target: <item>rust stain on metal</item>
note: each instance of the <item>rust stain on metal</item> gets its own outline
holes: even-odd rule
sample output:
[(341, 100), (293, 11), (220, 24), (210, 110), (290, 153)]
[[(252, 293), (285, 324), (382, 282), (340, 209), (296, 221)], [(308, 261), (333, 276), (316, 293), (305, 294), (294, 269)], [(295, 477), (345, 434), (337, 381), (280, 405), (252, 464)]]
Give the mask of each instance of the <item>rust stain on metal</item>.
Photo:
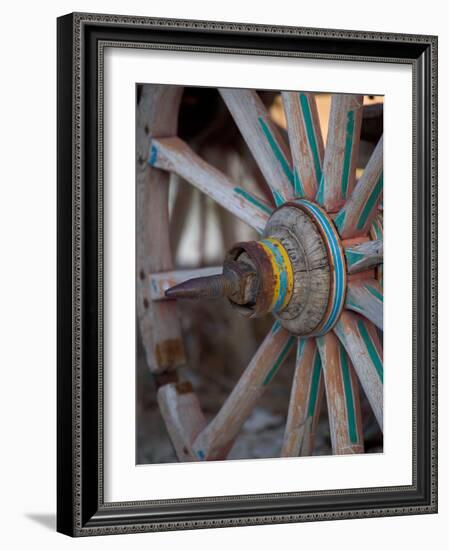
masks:
[(153, 374), (153, 378), (157, 389), (162, 386), (173, 383), (177, 383), (178, 381), (178, 375), (176, 371), (165, 371), (167, 372), (157, 373)]
[(178, 394), (194, 393), (193, 392), (193, 388), (192, 384), (188, 381), (184, 381), (182, 382), (178, 382), (176, 385), (176, 390)]
[(185, 360), (185, 356), (183, 343), (181, 339), (168, 339), (156, 344), (155, 349), (155, 355), (157, 364), (159, 367), (163, 367), (167, 369), (171, 369), (183, 364)]

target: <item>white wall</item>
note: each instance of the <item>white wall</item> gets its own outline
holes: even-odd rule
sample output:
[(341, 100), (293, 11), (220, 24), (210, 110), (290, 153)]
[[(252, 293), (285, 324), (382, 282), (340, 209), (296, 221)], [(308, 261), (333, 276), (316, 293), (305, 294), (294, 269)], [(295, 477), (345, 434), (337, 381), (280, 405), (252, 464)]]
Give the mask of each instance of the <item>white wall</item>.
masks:
[[(409, 1), (405, 11), (403, 3), (383, 0), (363, 3), (351, 0), (344, 3), (329, 0), (307, 3), (284, 0), (249, 2), (227, 0), (222, 2), (166, 0), (160, 4), (146, 0), (72, 2), (62, 0), (58, 2), (10, 2), (2, 6), (0, 107), (1, 171), (0, 233), (1, 237), (0, 300), (2, 386), (0, 392), (1, 441), (0, 496), (2, 527), (1, 538), (7, 548), (25, 547), (27, 543), (39, 548), (94, 547), (118, 547), (125, 544), (131, 548), (178, 546), (184, 549), (245, 547), (272, 548), (286, 543), (297, 548), (311, 546), (322, 548), (339, 547), (373, 549), (390, 548), (394, 543), (408, 549), (428, 547), (446, 533), (449, 519), (448, 440), (445, 436), (449, 405), (445, 395), (449, 388), (446, 355), (440, 361), (440, 511), (438, 515), (230, 529), (99, 538), (74, 541), (54, 533), (55, 487), (55, 270), (55, 249), (56, 201), (55, 186), (56, 16), (73, 11), (89, 11), (183, 18), (189, 18), (434, 34), (440, 34), (440, 148), (442, 161), (440, 165), (440, 206), (448, 203), (448, 171), (445, 159), (449, 144), (444, 122), (449, 121), (448, 42), (447, 17), (441, 4)], [(448, 310), (448, 293), (443, 284), (447, 278), (448, 255), (447, 251), (448, 217), (441, 207), (440, 285), (440, 311)], [(448, 327), (443, 317), (440, 323), (442, 352)]]

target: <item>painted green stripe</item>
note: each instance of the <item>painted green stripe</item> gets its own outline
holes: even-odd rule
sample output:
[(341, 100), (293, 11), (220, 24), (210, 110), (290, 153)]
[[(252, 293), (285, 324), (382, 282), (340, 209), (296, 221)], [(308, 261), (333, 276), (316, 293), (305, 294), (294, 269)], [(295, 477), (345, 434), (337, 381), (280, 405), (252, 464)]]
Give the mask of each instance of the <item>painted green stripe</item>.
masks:
[(357, 443), (358, 441), (354, 399), (352, 387), (346, 353), (343, 348), (339, 345), (340, 362), (343, 381), (345, 396), (348, 421), (348, 432), (351, 443)]
[(272, 134), (269, 128), (261, 116), (258, 120), (272, 150), (274, 155), (280, 164), (285, 174), (291, 183), (292, 187), (294, 187), (294, 178), (293, 173), (287, 161)]
[(357, 304), (350, 299), (352, 298), (347, 297), (346, 300), (345, 304), (347, 308), (358, 311), (363, 313), (363, 308), (358, 304)]
[(271, 189), (274, 200), (276, 206), (278, 206), (282, 205), (285, 201), (284, 199), (278, 191), (274, 189)]
[(256, 206), (263, 211), (268, 214), (271, 215), (273, 210), (267, 205), (245, 190), (239, 187), (235, 187), (233, 191), (242, 196), (254, 205)]
[(380, 240), (383, 237), (382, 232), (382, 228), (380, 224), (377, 220), (375, 220), (372, 225), (376, 239)]
[(346, 197), (347, 195), (349, 180), (349, 175), (351, 164), (351, 158), (353, 146), (354, 132), (354, 111), (348, 111), (347, 116), (346, 135), (344, 157), (342, 173), (341, 190), (342, 188), (342, 197)]
[(278, 369), (284, 360), (292, 345), (295, 340), (295, 337), (291, 336), (282, 350), (275, 363), (266, 376), (262, 383), (263, 386), (266, 386), (272, 379), (276, 373)]
[(355, 251), (346, 248), (345, 253), (346, 258), (348, 266), (351, 266), (360, 261), (365, 255), (364, 253)]
[(297, 170), (295, 167), (294, 172), (294, 187), (295, 197), (304, 197), (305, 195), (304, 189)]
[(319, 183), (317, 192), (315, 197), (315, 201), (323, 206), (324, 202), (324, 201), (325, 179), (323, 174), (322, 177)]
[(374, 365), (380, 379), (383, 384), (383, 365), (376, 348), (373, 343), (363, 321), (359, 320), (357, 322), (358, 329), (361, 336), (364, 341), (369, 355), (371, 360)]
[(360, 230), (364, 227), (366, 223), (369, 216), (373, 210), (376, 204), (380, 194), (383, 188), (383, 175), (381, 175), (376, 184), (367, 201), (364, 206), (357, 223), (356, 228)]
[(321, 181), (322, 172), (315, 132), (314, 129), (309, 102), (307, 96), (304, 94), (300, 94), (300, 101), (307, 135), (310, 147), (311, 148), (314, 162), (316, 177), (316, 181), (319, 182)]
[(369, 285), (365, 285), (367, 290), (375, 297), (380, 301), (383, 302), (383, 295), (375, 288)]
[(317, 403), (319, 382), (322, 368), (320, 355), (316, 349), (315, 354), (312, 376), (309, 398), (308, 411), (307, 415), (310, 417), (314, 415), (315, 409)]
[(334, 223), (338, 230), (341, 231), (343, 227), (346, 215), (346, 211), (344, 208), (340, 210), (337, 215), (334, 219)]

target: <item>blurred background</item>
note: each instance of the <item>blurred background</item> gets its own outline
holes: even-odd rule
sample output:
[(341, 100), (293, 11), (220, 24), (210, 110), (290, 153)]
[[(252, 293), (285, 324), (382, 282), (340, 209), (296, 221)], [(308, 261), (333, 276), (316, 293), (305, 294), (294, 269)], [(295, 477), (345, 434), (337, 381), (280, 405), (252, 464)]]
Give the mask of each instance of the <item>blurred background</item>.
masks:
[[(272, 324), (272, 316), (261, 319), (246, 319), (238, 315), (225, 300), (178, 302), (188, 363), (179, 370), (180, 378), (191, 382), (198, 396), (205, 416), (209, 420), (218, 412)], [(271, 202), (269, 190), (240, 133), (216, 88), (186, 87), (184, 91), (179, 114), (178, 135), (205, 160), (226, 174), (239, 185)], [(236, 242), (254, 239), (258, 236), (253, 230), (181, 178), (171, 174), (169, 203), (170, 217), (170, 240), (176, 269), (221, 265), (226, 251)], [(279, 457), (281, 449), (294, 367), (293, 351), (282, 366), (244, 426), (227, 459), (243, 459)], [(137, 464), (173, 462), (177, 460), (157, 405), (155, 386), (145, 360), (139, 332), (137, 350), (136, 456)], [(383, 97), (365, 95), (357, 174), (359, 178), (383, 130)], [(365, 452), (382, 452), (382, 435), (361, 388), (365, 441)], [(273, 119), (288, 140), (284, 113), (280, 93), (276, 91), (258, 91)], [(323, 399), (314, 455), (332, 454), (325, 399)], [(317, 93), (316, 97), (324, 145), (326, 141), (331, 99), (331, 94)]]

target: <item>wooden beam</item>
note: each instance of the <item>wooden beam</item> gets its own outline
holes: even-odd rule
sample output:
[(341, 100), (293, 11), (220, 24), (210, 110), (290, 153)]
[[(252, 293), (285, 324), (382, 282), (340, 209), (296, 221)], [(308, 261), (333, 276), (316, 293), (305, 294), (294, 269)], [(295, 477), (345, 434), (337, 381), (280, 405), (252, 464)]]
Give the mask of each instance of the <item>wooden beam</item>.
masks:
[(198, 458), (206, 460), (221, 460), (225, 458), (241, 428), (271, 380), (285, 359), (296, 339), (276, 321), (231, 393), (218, 413), (198, 437), (193, 446)]
[(312, 455), (314, 446), (316, 429), (321, 408), (321, 402), (324, 388), (320, 356), (313, 338), (298, 340), (295, 370), (291, 392), (286, 426), (281, 454), (284, 457)]
[(316, 197), (316, 201), (324, 206), (328, 212), (336, 212), (340, 210), (351, 193), (355, 183), (356, 172), (363, 107), (363, 95), (333, 94), (332, 99), (328, 133), (323, 164), (323, 173)]
[(158, 139), (152, 141), (149, 163), (155, 167), (178, 174), (240, 219), (258, 231), (262, 232), (273, 209), (266, 202), (233, 183), (228, 177), (202, 159), (183, 141), (175, 136), (170, 138)]
[(378, 143), (361, 177), (343, 208), (339, 212), (334, 221), (342, 238), (348, 238), (368, 234), (377, 211), (383, 188), (383, 138), (381, 138)]
[(148, 152), (152, 137), (176, 133), (178, 110), (183, 87), (156, 85), (143, 85), (137, 109), (136, 148), (136, 163), (137, 183), (136, 194), (137, 216), (137, 235), (136, 242), (137, 264), (137, 311), (141, 336), (147, 362), (151, 371), (157, 373), (173, 369), (185, 363), (185, 356), (176, 302), (152, 302), (149, 294), (148, 275), (155, 272), (171, 270), (173, 266), (169, 240), (169, 221), (168, 206), (169, 174), (156, 169), (148, 165)]
[[(366, 270), (383, 263), (383, 240), (375, 240), (361, 243), (353, 246), (345, 247), (345, 254), (348, 273), (355, 273)], [(343, 245), (345, 244), (343, 240)]]
[(335, 334), (330, 332), (316, 339), (322, 363), (330, 428), (332, 447), (334, 454), (355, 454), (364, 452), (362, 423), (359, 390), (357, 378), (347, 354)]
[(314, 94), (303, 92), (282, 92), (283, 105), (287, 123), (290, 146), (293, 160), (295, 196), (314, 199), (321, 179), (324, 149), (319, 117)]
[(369, 321), (357, 314), (349, 311), (344, 311), (336, 325), (334, 330), (350, 357), (358, 377), (381, 429), (383, 429), (383, 357), (382, 346), (375, 326)]
[(192, 449), (192, 443), (198, 435), (206, 426), (206, 420), (203, 414), (197, 397), (189, 383), (184, 382), (176, 384), (172, 383), (167, 384), (160, 387), (157, 394), (157, 398), (161, 414), (162, 414), (165, 424), (179, 461), (197, 461), (198, 459)]
[(346, 308), (356, 312), (368, 319), (379, 328), (383, 331), (383, 291), (379, 283), (374, 279), (358, 280), (349, 281), (347, 287), (346, 300), (345, 304)]
[(231, 89), (223, 88), (219, 90), (240, 131), (255, 159), (271, 190), (276, 206), (278, 206), (294, 195), (294, 177), (292, 169), (291, 156), (288, 145), (284, 141), (277, 127), (273, 122), (265, 106), (256, 91), (247, 89)]

